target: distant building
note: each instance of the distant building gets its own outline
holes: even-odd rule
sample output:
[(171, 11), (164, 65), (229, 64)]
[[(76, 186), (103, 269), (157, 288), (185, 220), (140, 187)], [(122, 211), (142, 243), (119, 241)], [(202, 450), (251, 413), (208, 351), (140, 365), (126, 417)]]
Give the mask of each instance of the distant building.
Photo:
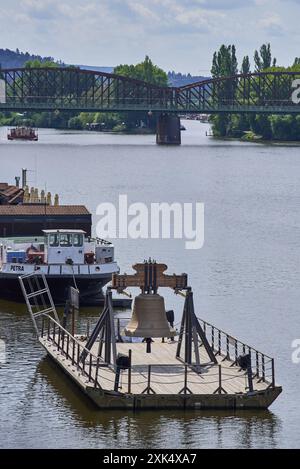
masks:
[(76, 205), (72, 206), (52, 206), (39, 204), (35, 205), (34, 204), (24, 205), (0, 205), (0, 237), (33, 236), (42, 236), (42, 230), (47, 229), (81, 229), (85, 231), (89, 237), (91, 233), (92, 218), (90, 213), (85, 206)]
[(91, 237), (92, 216), (85, 206), (79, 205), (59, 205), (59, 199), (57, 194), (54, 199), (54, 205), (52, 205), (50, 192), (46, 195), (43, 190), (40, 195), (37, 189), (31, 188), (30, 193), (27, 185), (24, 190), (17, 185), (10, 185), (7, 183), (0, 183), (0, 237), (29, 236), (42, 236), (42, 230), (47, 229), (82, 229)]
[(4, 205), (9, 204), (13, 205), (18, 204), (23, 202), (24, 190), (16, 186), (10, 185), (7, 183), (0, 183), (0, 205)]

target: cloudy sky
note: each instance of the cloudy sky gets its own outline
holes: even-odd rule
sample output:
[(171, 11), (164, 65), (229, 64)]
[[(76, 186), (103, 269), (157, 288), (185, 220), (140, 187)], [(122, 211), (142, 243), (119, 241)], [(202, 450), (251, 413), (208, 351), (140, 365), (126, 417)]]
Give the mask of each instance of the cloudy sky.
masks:
[(204, 75), (209, 73), (213, 51), (222, 44), (236, 44), (239, 58), (248, 52), (252, 59), (254, 49), (259, 47), (263, 42), (271, 42), (273, 51), (280, 65), (289, 65), (296, 56), (300, 56), (300, 0), (21, 0), (0, 0), (0, 48), (18, 49), (42, 55), (50, 55), (67, 63), (106, 66), (113, 66), (120, 63), (135, 63), (142, 60), (147, 53), (154, 62), (165, 69)]

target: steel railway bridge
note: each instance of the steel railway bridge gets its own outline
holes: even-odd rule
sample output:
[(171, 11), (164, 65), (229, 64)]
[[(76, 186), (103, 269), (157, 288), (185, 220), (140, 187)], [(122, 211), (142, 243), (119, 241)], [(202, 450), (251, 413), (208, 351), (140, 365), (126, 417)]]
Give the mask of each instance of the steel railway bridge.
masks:
[(142, 111), (158, 113), (162, 116), (161, 121), (162, 133), (177, 132), (177, 123), (174, 128), (177, 114), (198, 113), (206, 114), (227, 113), (235, 113), (300, 114), (300, 103), (300, 72), (283, 71), (256, 73), (209, 79), (181, 87), (162, 87), (141, 81), (113, 74), (70, 67), (65, 68), (24, 68), (0, 70), (0, 111), (57, 111), (96, 112), (119, 112)]

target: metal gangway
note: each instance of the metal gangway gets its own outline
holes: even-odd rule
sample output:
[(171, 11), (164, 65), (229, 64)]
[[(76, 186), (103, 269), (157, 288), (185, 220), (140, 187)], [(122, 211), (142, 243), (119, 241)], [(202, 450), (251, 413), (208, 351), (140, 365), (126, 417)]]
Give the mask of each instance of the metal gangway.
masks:
[(19, 281), (26, 303), (28, 311), (30, 314), (37, 336), (40, 336), (37, 320), (46, 315), (51, 317), (58, 323), (60, 323), (58, 315), (53, 301), (45, 275), (43, 272), (34, 272), (32, 273), (19, 276)]

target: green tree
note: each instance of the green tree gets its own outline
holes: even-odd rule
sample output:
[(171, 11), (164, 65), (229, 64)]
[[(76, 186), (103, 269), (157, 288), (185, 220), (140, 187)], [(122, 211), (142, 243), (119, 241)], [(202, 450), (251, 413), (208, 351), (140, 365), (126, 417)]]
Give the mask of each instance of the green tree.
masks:
[[(236, 49), (234, 45), (229, 45), (227, 46), (223, 44), (218, 51), (214, 53), (213, 58), (211, 71), (213, 79), (224, 76), (232, 76), (238, 74), (238, 64), (236, 56)], [(215, 135), (223, 137), (231, 135), (231, 126), (232, 122), (230, 114), (226, 113), (214, 116), (211, 119), (213, 126), (213, 131)], [(236, 85), (233, 80), (227, 80), (219, 84), (217, 99), (220, 103), (225, 105), (232, 101), (235, 95)]]
[[(163, 86), (168, 86), (168, 77), (167, 73), (157, 66), (153, 64), (150, 58), (146, 56), (144, 61), (135, 65), (119, 65), (114, 69), (114, 73), (123, 76), (130, 78), (135, 79), (141, 80), (154, 85)], [(153, 119), (150, 120), (148, 115), (144, 112), (138, 111), (124, 114), (123, 115), (120, 121), (125, 122), (126, 129), (132, 129), (140, 125), (141, 120), (142, 121), (150, 126), (155, 127), (155, 120)]]
[(269, 68), (272, 66), (275, 67), (277, 62), (276, 58), (272, 58), (271, 46), (270, 43), (266, 43), (261, 46), (259, 52), (256, 49), (254, 55), (255, 68), (257, 72), (259, 72)]
[(130, 78), (146, 81), (148, 83), (160, 86), (168, 86), (168, 78), (167, 73), (157, 66), (153, 64), (150, 58), (146, 56), (144, 61), (135, 65), (119, 65), (114, 69), (114, 73), (120, 75)]
[(250, 69), (250, 62), (249, 57), (247, 54), (243, 59), (241, 69), (241, 74), (249, 74), (251, 70)]
[(33, 60), (30, 60), (25, 63), (25, 68), (56, 68), (59, 66), (56, 62), (52, 61), (43, 61), (43, 62), (37, 59)]

